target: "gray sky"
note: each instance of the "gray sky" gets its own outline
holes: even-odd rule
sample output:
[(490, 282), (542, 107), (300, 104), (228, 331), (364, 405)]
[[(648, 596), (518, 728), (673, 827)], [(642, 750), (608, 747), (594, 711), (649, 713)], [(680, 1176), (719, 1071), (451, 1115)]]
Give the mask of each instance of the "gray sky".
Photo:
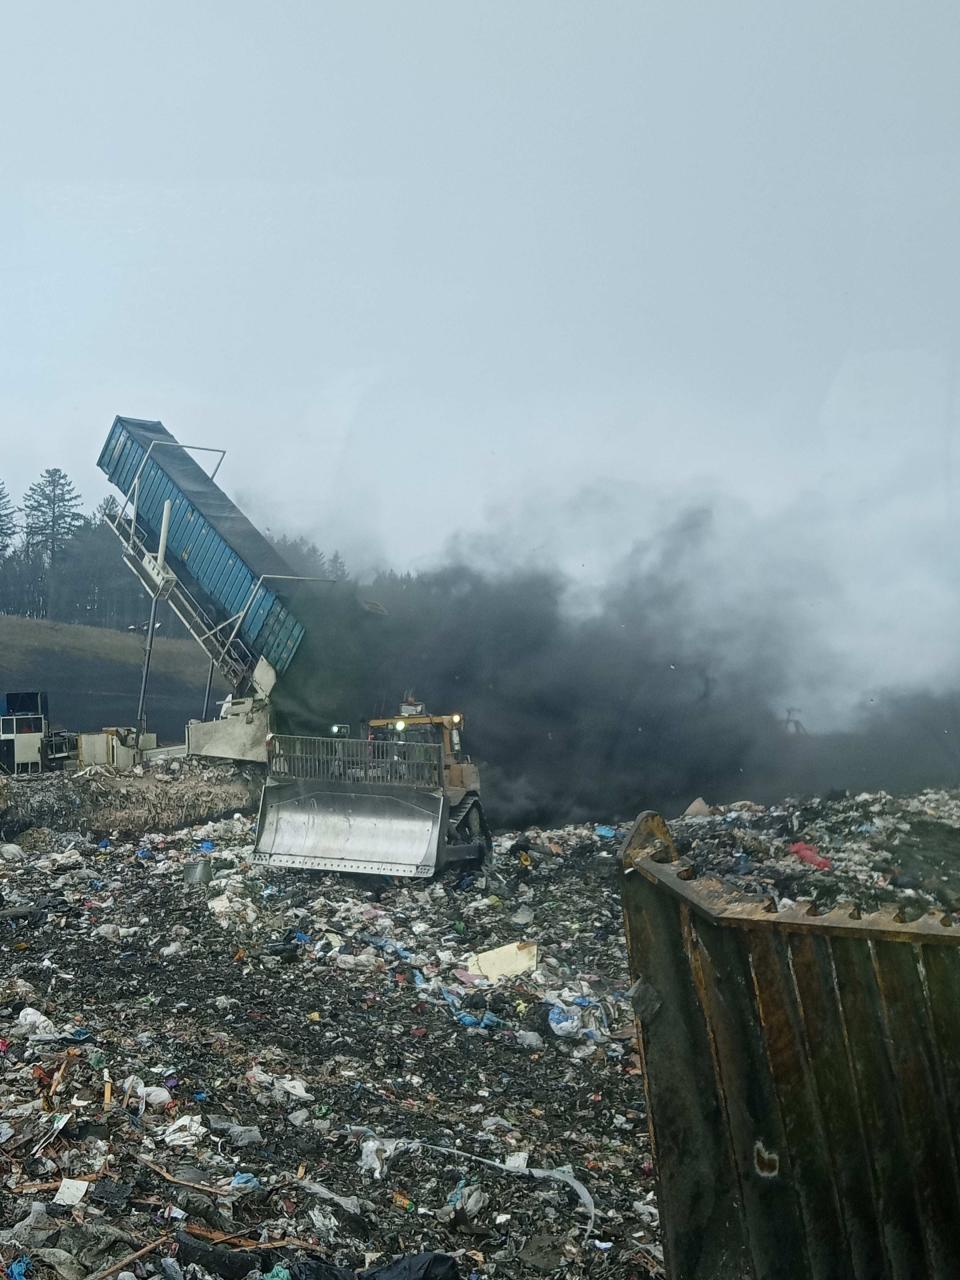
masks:
[[(687, 3), (683, 0), (492, 0), (130, 3), (53, 1), (5, 6), (0, 98), (0, 473), (16, 497), (44, 465), (64, 465), (91, 503), (104, 493), (93, 463), (114, 413), (161, 418), (180, 439), (227, 446), (226, 486), (260, 523), (308, 532), (360, 563), (429, 564), (456, 533), (502, 534), (511, 554), (556, 555), (573, 567), (615, 557), (675, 502), (719, 494), (749, 575), (758, 544), (786, 546), (852, 594), (861, 643), (878, 651), (868, 677), (916, 660), (946, 671), (955, 641), (936, 627), (957, 620), (955, 436), (960, 323), (957, 237), (960, 224), (960, 15), (952, 2)], [(895, 647), (877, 634), (892, 611), (939, 610), (933, 626), (899, 628)]]

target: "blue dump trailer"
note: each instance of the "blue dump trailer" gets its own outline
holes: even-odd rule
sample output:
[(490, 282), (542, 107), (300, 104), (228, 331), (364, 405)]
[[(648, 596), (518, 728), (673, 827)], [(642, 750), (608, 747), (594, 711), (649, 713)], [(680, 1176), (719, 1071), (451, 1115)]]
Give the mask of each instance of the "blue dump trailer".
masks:
[[(283, 597), (283, 581), (291, 571), (276, 551), (161, 422), (116, 417), (97, 463), (125, 498), (119, 514), (110, 522), (125, 545), (124, 558), (152, 595), (161, 593), (236, 690), (268, 692), (274, 680), (289, 668), (305, 630)], [(161, 537), (165, 501), (170, 500), (171, 510), (162, 577), (157, 574), (156, 553)]]

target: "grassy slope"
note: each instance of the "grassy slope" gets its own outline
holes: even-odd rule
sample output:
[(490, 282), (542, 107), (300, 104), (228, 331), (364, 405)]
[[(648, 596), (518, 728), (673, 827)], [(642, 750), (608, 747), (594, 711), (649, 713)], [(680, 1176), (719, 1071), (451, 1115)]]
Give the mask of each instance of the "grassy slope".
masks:
[[(143, 636), (131, 633), (0, 615), (0, 691), (42, 689), (49, 693), (51, 721), (58, 725), (80, 730), (97, 729), (109, 724), (132, 724), (135, 719), (143, 650)], [(148, 724), (166, 741), (182, 740), (184, 721), (200, 715), (207, 664), (203, 654), (191, 639), (156, 638), (148, 697)], [(223, 697), (223, 685), (217, 680), (214, 697)]]

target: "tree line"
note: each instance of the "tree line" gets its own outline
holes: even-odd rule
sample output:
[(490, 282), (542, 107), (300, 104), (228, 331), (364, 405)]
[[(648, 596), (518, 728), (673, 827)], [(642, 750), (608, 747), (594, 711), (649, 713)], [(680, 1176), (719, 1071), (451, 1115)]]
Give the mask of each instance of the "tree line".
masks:
[[(105, 519), (119, 510), (116, 500), (110, 495), (92, 511), (85, 511), (82, 498), (70, 477), (58, 467), (48, 468), (25, 491), (18, 506), (0, 477), (0, 613), (119, 629), (140, 629), (148, 613), (148, 601), (143, 589), (122, 563), (118, 541)], [(336, 551), (328, 557), (309, 539), (280, 536), (270, 539), (295, 573), (346, 581), (349, 576), (343, 559)], [(162, 628), (177, 635), (183, 632), (165, 605), (160, 615)]]

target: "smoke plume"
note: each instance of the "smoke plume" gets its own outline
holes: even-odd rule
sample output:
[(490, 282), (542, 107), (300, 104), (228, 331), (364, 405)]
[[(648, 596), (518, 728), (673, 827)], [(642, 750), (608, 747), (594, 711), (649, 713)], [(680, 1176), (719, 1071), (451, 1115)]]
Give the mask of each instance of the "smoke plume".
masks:
[[(701, 793), (710, 801), (776, 798), (833, 789), (902, 789), (953, 783), (960, 767), (960, 695), (886, 690), (856, 700), (853, 674), (810, 622), (810, 600), (827, 601), (833, 588), (820, 565), (760, 548), (733, 554), (713, 508), (691, 509), (633, 548), (594, 594), (555, 571), (527, 567), (481, 570), (461, 562), (416, 575), (382, 574), (368, 587), (325, 588), (297, 606), (308, 614), (308, 637), (276, 699), (279, 719), (287, 732), (318, 733), (326, 723), (393, 713), (403, 692), (410, 689), (433, 710), (463, 713), (467, 747), (482, 764), (487, 805), (494, 826), (624, 819), (649, 806), (673, 813)], [(822, 698), (838, 688), (849, 705), (845, 729), (810, 733), (791, 701), (804, 686)], [(365, 610), (358, 596), (372, 597), (384, 612)]]

